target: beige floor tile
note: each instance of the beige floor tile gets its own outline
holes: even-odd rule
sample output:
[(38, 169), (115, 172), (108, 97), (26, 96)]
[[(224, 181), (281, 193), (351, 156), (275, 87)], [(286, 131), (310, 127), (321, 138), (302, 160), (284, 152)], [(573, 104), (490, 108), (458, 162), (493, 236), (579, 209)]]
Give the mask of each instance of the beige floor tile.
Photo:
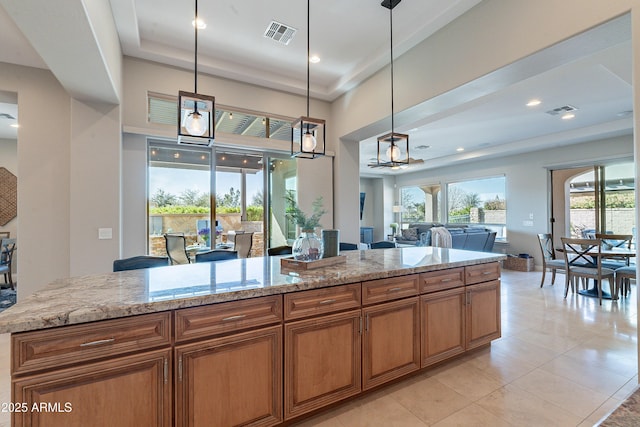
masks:
[(497, 352), (489, 351), (470, 359), (469, 362), (482, 370), (487, 375), (500, 381), (504, 384), (511, 382), (520, 377), (534, 370), (536, 366), (527, 362), (504, 355)]
[(561, 352), (556, 350), (552, 350), (535, 344), (529, 343), (516, 337), (507, 337), (492, 343), (491, 346), (492, 350), (500, 354), (514, 358), (533, 365), (537, 367), (546, 363), (561, 354)]
[(433, 427), (485, 427), (489, 426), (494, 427), (509, 427), (514, 425), (507, 422), (507, 421), (496, 416), (476, 404), (472, 404), (434, 424)]
[(433, 378), (473, 401), (485, 396), (500, 388), (506, 383), (494, 377), (487, 375), (487, 373), (470, 362), (467, 362), (460, 365), (438, 373)]
[(622, 400), (625, 399), (634, 391), (640, 386), (638, 382), (638, 375), (636, 375), (630, 380), (615, 393), (612, 396), (613, 398)]
[(513, 385), (507, 385), (488, 396), (476, 402), (479, 406), (501, 419), (503, 419), (516, 426), (575, 426), (579, 424), (583, 418), (570, 413), (562, 408), (540, 398)]
[(424, 427), (428, 425), (424, 423), (416, 416), (394, 399), (388, 396), (379, 396), (374, 399), (367, 399), (357, 402), (349, 404), (337, 415), (337, 418), (343, 426), (354, 427)]
[(471, 400), (465, 397), (433, 378), (425, 378), (421, 381), (412, 383), (405, 387), (398, 388), (388, 395), (428, 425), (432, 424), (458, 411), (471, 403)]
[(596, 425), (609, 415), (614, 410), (622, 403), (622, 400), (611, 398), (605, 402), (591, 414), (581, 423), (580, 422), (579, 427), (591, 427)]
[(607, 395), (612, 395), (629, 381), (629, 377), (621, 375), (609, 370), (601, 368), (594, 368), (586, 372), (584, 365), (572, 358), (563, 355), (554, 359), (541, 367), (542, 370), (568, 379), (592, 390)]
[(571, 413), (579, 417), (584, 418), (588, 416), (608, 399), (609, 396), (589, 389), (565, 378), (545, 371), (541, 369), (538, 369), (513, 382), (514, 385), (540, 398), (556, 405), (564, 409), (567, 413)]

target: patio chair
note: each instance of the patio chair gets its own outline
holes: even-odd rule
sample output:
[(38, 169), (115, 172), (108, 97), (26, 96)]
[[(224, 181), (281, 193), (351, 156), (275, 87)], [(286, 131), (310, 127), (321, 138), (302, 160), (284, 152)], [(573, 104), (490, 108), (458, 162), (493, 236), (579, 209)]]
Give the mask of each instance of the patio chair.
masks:
[(238, 255), (238, 258), (248, 258), (250, 255), (252, 246), (253, 234), (255, 233), (248, 233), (244, 232), (246, 233), (235, 234), (234, 248)]
[(608, 280), (612, 296), (615, 300), (617, 293), (614, 277), (616, 272), (612, 269), (602, 267), (602, 241), (599, 239), (575, 239), (562, 237), (566, 276), (564, 297), (566, 298), (570, 283), (574, 292), (577, 292), (578, 279), (583, 279), (588, 283), (588, 279), (593, 279), (596, 287), (600, 306), (602, 304), (602, 282), (604, 279)]
[(169, 258), (160, 256), (148, 256), (144, 255), (142, 256), (137, 256), (116, 260), (113, 263), (113, 272), (150, 268), (169, 265)]
[(235, 251), (225, 250), (211, 250), (211, 251), (199, 253), (196, 253), (195, 258), (196, 263), (206, 262), (210, 262), (224, 260), (237, 259), (239, 254)]
[(552, 239), (552, 235), (548, 233), (541, 233), (537, 235), (542, 255), (542, 275), (540, 287), (543, 287), (544, 282), (547, 269), (551, 270), (552, 275), (551, 278), (551, 284), (553, 285), (555, 281), (556, 273), (559, 270), (565, 272), (565, 263), (564, 259), (556, 258), (556, 255)]
[(4, 238), (0, 240), (0, 274), (3, 274), (5, 283), (10, 285), (13, 291), (15, 287), (12, 277), (12, 261), (14, 252), (16, 248), (16, 239)]
[(168, 233), (164, 235), (165, 239), (166, 251), (170, 261), (171, 265), (182, 264), (188, 264), (191, 262), (190, 258), (186, 249), (186, 242), (184, 234), (180, 233)]

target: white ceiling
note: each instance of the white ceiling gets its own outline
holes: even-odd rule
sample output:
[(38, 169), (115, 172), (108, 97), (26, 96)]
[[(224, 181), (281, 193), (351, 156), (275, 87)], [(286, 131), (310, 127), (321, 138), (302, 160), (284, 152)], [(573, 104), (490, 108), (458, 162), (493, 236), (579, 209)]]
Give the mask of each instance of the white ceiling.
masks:
[[(435, 112), (421, 106), (397, 113), (396, 131), (410, 134), (411, 157), (425, 161), (406, 170), (373, 169), (366, 166), (375, 155), (376, 136), (389, 132), (389, 124), (376, 124), (375, 132), (370, 129), (360, 131), (361, 148), (360, 167), (362, 176), (401, 173), (474, 159), (520, 153), (610, 136), (629, 134), (633, 131), (632, 117), (619, 114), (632, 110), (630, 21), (628, 16), (617, 19), (618, 23), (563, 43), (564, 48), (535, 55), (490, 76), (493, 89), (477, 96), (481, 81), (457, 89), (447, 108)], [(199, 2), (199, 16), (209, 25), (199, 33), (199, 71), (303, 95), (306, 90), (306, 1), (277, 0), (245, 2), (220, 0)], [(320, 63), (311, 65), (311, 93), (313, 97), (332, 101), (389, 63), (389, 12), (375, 0), (317, 0), (311, 2), (311, 53), (321, 56)], [(124, 54), (189, 69), (193, 69), (193, 2), (169, 0), (109, 0)], [(480, 2), (476, 0), (404, 0), (394, 11), (394, 52), (397, 57)], [(30, 28), (18, 28), (0, 5), (0, 61), (44, 68), (44, 62), (29, 43)], [(263, 37), (266, 27), (273, 20), (295, 27), (299, 31), (287, 47)], [(566, 122), (544, 113), (548, 110), (567, 104), (578, 107), (575, 119)], [(527, 108), (524, 104), (533, 96), (543, 101), (537, 108)], [(11, 3), (12, 16), (20, 11), (20, 3)], [(37, 8), (24, 11), (32, 16)], [(78, 78), (89, 78), (78, 71)], [(47, 20), (48, 15), (33, 18)]]

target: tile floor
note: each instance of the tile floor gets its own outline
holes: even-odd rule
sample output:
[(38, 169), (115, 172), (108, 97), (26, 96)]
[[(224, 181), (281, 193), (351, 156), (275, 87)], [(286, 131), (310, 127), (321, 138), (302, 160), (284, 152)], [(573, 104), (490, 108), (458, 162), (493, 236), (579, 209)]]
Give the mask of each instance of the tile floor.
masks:
[[(523, 273), (504, 270), (502, 282), (502, 338), (493, 342), (490, 347), (349, 402), (300, 423), (298, 427), (366, 427), (482, 426), (592, 426), (613, 410), (638, 385), (637, 366), (637, 319), (636, 286), (628, 299), (617, 302), (605, 301), (599, 307), (597, 300), (570, 294), (567, 299), (563, 298), (564, 276), (559, 275), (554, 286), (549, 286), (549, 274), (544, 288), (539, 288), (540, 272)], [(0, 335), (0, 402), (10, 402), (9, 361), (9, 335)], [(8, 414), (0, 413), (0, 427), (10, 426)]]

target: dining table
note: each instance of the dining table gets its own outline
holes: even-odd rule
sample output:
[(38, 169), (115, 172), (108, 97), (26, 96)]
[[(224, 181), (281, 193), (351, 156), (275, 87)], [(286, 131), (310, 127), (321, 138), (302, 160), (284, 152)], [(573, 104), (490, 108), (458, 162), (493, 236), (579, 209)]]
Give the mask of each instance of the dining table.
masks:
[[(597, 259), (598, 255), (604, 259), (611, 258), (623, 258), (628, 261), (631, 258), (636, 257), (636, 250), (624, 247), (611, 247), (603, 245), (599, 254), (596, 246), (586, 254), (590, 255), (594, 260), (594, 264), (597, 263)], [(594, 287), (587, 289), (579, 290), (578, 293), (584, 296), (598, 298), (598, 292), (597, 283), (594, 283)], [(602, 293), (602, 299), (612, 299), (611, 292), (606, 292), (603, 288)], [(556, 251), (562, 253), (565, 249), (561, 247), (556, 249)]]

